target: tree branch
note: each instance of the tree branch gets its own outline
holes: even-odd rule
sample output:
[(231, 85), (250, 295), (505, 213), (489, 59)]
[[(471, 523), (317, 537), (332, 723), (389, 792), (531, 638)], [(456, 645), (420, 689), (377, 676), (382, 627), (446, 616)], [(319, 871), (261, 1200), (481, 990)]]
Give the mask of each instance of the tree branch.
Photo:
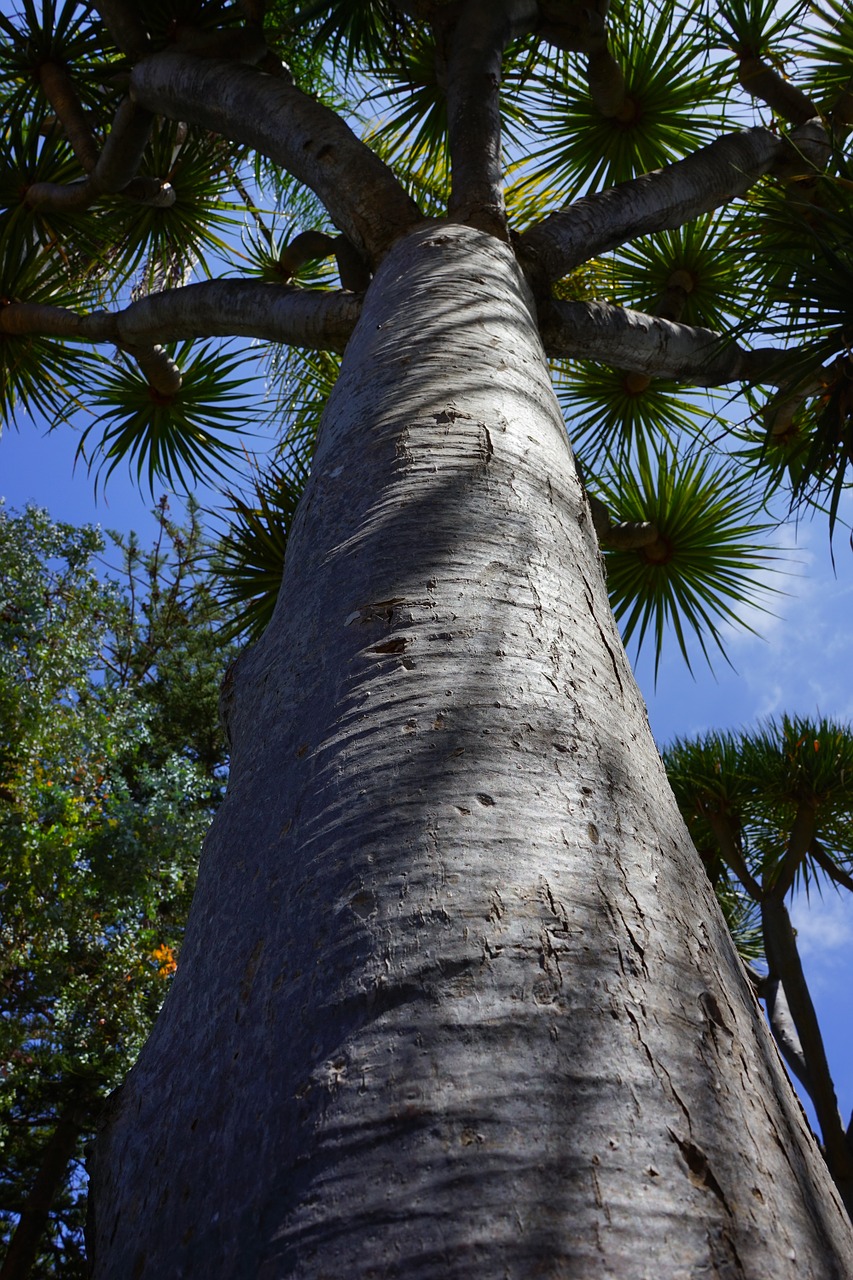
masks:
[(810, 1092), (821, 1130), (827, 1164), (849, 1211), (853, 1208), (853, 1154), (847, 1144), (818, 1022), (799, 958), (794, 931), (784, 902), (774, 894), (762, 900), (761, 907), (765, 951), (771, 976), (781, 980), (802, 1049), (811, 1086)]
[(51, 105), (82, 168), (88, 173), (93, 169), (97, 160), (97, 146), (86, 114), (75, 91), (68, 71), (64, 65), (52, 60), (45, 60), (39, 65), (38, 75), (42, 89)]
[(738, 82), (747, 93), (765, 103), (778, 116), (797, 126), (818, 116), (819, 112), (814, 102), (803, 92), (769, 65), (759, 56), (747, 54), (740, 57), (738, 65)]
[[(26, 201), (30, 208), (60, 212), (72, 212), (88, 209), (104, 192), (90, 177), (83, 181), (66, 185), (48, 182), (34, 183), (26, 191)], [(169, 207), (175, 203), (176, 193), (170, 183), (148, 177), (135, 177), (120, 192), (121, 196), (155, 207)]]
[(449, 217), (493, 234), (506, 241), (508, 237), (503, 192), (503, 170), (501, 152), (500, 90), (503, 53), (513, 34), (531, 27), (538, 15), (537, 7), (533, 0), (469, 0), (451, 34), (444, 84), (446, 95), (451, 178)]
[(136, 176), (151, 130), (154, 115), (125, 97), (117, 109), (112, 126), (100, 154), (96, 153), (86, 180), (66, 185), (50, 183), (34, 183), (26, 190), (26, 200), (31, 208), (72, 211), (86, 209), (103, 194), (122, 193), (132, 199), (158, 207), (174, 204), (175, 192), (169, 184), (155, 178)]
[(563, 50), (594, 56), (606, 47), (606, 20), (610, 0), (539, 0), (540, 21), (538, 25), (538, 34), (548, 42)]
[(199, 125), (240, 144), (249, 146), (285, 168), (316, 193), (334, 222), (374, 267), (393, 242), (422, 219), (419, 210), (388, 167), (352, 133), (341, 117), (303, 93), (284, 77), (272, 78), (251, 67), (213, 59), (204, 59), (172, 50), (146, 59), (135, 66), (131, 80), (131, 97), (148, 110)]
[(94, 184), (100, 192), (114, 193), (124, 190), (136, 176), (150, 135), (154, 117), (151, 113), (136, 104), (129, 98), (124, 98), (118, 107), (112, 126), (91, 175)]
[(770, 1028), (781, 1053), (791, 1072), (800, 1082), (813, 1100), (813, 1086), (803, 1050), (785, 994), (784, 987), (779, 979), (774, 977), (767, 977), (762, 984), (762, 989)]
[(702, 809), (703, 815), (707, 820), (717, 841), (722, 858), (735, 873), (749, 896), (755, 901), (761, 901), (762, 889), (749, 870), (743, 855), (742, 849), (731, 823), (724, 813), (716, 812), (703, 804)]
[(663, 318), (597, 301), (587, 303), (555, 300), (540, 310), (540, 332), (546, 352), (549, 356), (596, 360), (622, 370), (709, 386), (735, 382), (770, 382), (780, 379), (784, 363), (791, 354), (783, 349), (765, 348), (750, 352), (716, 331), (680, 324)]
[(530, 227), (521, 238), (522, 249), (534, 258), (533, 270), (554, 281), (590, 258), (614, 248), (635, 237), (652, 232), (677, 228), (690, 219), (712, 210), (745, 193), (761, 176), (770, 171), (783, 152), (783, 141), (768, 129), (757, 128), (719, 138), (680, 162), (578, 200)]
[(160, 345), (132, 346), (124, 343), (123, 348), (134, 358), (147, 383), (161, 395), (167, 397), (177, 394), (182, 385), (182, 375), (177, 364)]
[(50, 1210), (59, 1192), (85, 1122), (86, 1104), (75, 1091), (59, 1113), (54, 1129), (43, 1150), (35, 1180), (23, 1206), (0, 1272), (0, 1280), (24, 1280), (31, 1275), (37, 1257), (39, 1244), (49, 1222)]
[(147, 30), (129, 0), (95, 0), (94, 7), (100, 15), (113, 41), (120, 50), (135, 60), (149, 52), (150, 40)]
[(81, 315), (69, 310), (20, 302), (0, 307), (0, 333), (14, 335), (41, 334), (95, 342), (111, 342), (131, 349), (149, 347), (172, 341), (215, 336), (245, 336), (315, 349), (343, 351), (361, 311), (361, 296), (346, 292), (323, 292), (243, 280), (211, 280), (146, 296), (119, 312), (99, 312)]

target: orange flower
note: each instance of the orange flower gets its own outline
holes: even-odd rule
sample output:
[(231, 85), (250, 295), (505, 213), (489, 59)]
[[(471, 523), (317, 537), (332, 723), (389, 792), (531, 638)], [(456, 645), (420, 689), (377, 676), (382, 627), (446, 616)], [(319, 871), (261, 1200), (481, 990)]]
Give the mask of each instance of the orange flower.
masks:
[(150, 953), (152, 958), (158, 965), (158, 976), (163, 979), (167, 978), (176, 971), (177, 965), (174, 954), (173, 949), (164, 943), (162, 943)]

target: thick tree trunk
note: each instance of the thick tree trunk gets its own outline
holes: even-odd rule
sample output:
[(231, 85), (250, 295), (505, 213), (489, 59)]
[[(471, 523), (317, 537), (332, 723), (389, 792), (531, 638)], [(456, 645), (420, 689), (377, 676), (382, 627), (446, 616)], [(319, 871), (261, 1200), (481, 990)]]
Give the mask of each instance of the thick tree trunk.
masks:
[(190, 928), (168, 1004), (95, 1149), (93, 1225), (96, 1277), (407, 1278), (654, 1277), (850, 1278), (853, 1266), (850, 1226), (788, 1084), (670, 794), (607, 604), (597, 547), (531, 314), (531, 299), (508, 246), (467, 227), (435, 224), (398, 243), (374, 279), (325, 419), (313, 476), (292, 536), (283, 591), (273, 625), (225, 684), (234, 755), (229, 793), (206, 846)]

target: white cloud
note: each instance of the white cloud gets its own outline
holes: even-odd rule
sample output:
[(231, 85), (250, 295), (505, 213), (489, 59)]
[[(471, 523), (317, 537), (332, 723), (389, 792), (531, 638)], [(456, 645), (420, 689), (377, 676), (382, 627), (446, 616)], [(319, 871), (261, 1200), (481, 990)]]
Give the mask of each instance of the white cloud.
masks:
[(791, 910), (792, 921), (797, 932), (798, 947), (803, 960), (808, 962), (811, 969), (830, 969), (836, 974), (840, 968), (853, 973), (853, 895), (845, 892), (837, 894), (832, 888), (825, 888), (822, 894), (812, 892), (809, 899), (802, 893), (794, 899)]

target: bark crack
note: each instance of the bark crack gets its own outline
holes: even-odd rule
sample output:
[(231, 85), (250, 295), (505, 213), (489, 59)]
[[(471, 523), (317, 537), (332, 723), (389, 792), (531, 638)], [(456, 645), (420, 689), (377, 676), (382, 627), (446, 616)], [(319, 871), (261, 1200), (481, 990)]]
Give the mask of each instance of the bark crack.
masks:
[(720, 1201), (727, 1215), (732, 1218), (732, 1212), (724, 1192), (712, 1171), (706, 1154), (692, 1141), (680, 1138), (676, 1132), (670, 1128), (668, 1132), (678, 1147), (688, 1167), (690, 1180), (693, 1185), (707, 1189), (714, 1193)]
[(594, 599), (588, 582), (584, 577), (584, 590), (592, 619), (598, 631), (604, 646), (610, 658), (623, 700), (625, 692), (616, 658), (612, 648), (598, 620), (595, 610)]

